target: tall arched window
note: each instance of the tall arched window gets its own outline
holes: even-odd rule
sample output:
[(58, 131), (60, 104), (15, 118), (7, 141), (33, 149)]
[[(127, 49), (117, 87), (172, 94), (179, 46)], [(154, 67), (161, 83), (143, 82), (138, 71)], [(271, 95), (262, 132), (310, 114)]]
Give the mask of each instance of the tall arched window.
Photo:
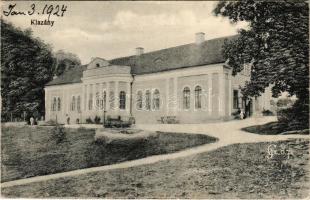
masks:
[(151, 106), (151, 94), (149, 90), (147, 90), (145, 94), (145, 108), (146, 110), (150, 110)]
[(195, 89), (195, 109), (201, 109), (202, 94), (202, 90), (200, 86), (196, 86)]
[(52, 101), (51, 111), (52, 109), (52, 111), (56, 111), (57, 104), (57, 100), (55, 96)]
[(183, 90), (183, 109), (189, 109), (190, 107), (190, 89), (187, 87), (186, 86)]
[(142, 91), (138, 91), (137, 95), (137, 99), (136, 106), (138, 110), (141, 110), (142, 108), (142, 104), (143, 106), (142, 102), (143, 104), (142, 100), (143, 102), (142, 97)]
[(75, 110), (76, 102), (75, 96), (72, 97), (71, 106), (71, 111), (74, 111)]
[(89, 110), (92, 110), (93, 104), (93, 95), (91, 92), (89, 95), (88, 106)]
[(121, 91), (119, 97), (119, 108), (124, 110), (126, 107), (126, 93), (123, 91)]
[(81, 99), (79, 95), (77, 98), (77, 110), (78, 112), (81, 111)]
[(100, 105), (100, 97), (99, 92), (96, 92), (96, 109), (99, 109)]
[(160, 104), (160, 94), (158, 89), (156, 89), (153, 94), (153, 109), (155, 110), (159, 110)]
[(58, 98), (58, 111), (62, 110), (61, 109), (61, 100), (59, 96)]

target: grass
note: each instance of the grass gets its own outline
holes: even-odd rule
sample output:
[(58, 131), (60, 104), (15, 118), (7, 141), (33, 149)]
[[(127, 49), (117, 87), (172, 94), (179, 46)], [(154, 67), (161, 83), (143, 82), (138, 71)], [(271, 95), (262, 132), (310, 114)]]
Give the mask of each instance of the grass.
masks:
[[(278, 199), (283, 198), (307, 198), (309, 189), (308, 180), (306, 175), (309, 171), (309, 140), (295, 140), (267, 143), (237, 144), (224, 147), (211, 152), (196, 155), (184, 158), (159, 162), (155, 164), (122, 169), (91, 173), (75, 177), (62, 178), (48, 181), (7, 188), (2, 188), (2, 195), (9, 197), (30, 197), (35, 198), (54, 197), (70, 197), (89, 198), (93, 197), (110, 198), (221, 198), (274, 198)], [(285, 155), (278, 155), (268, 159), (268, 145), (274, 145), (278, 148), (282, 147), (293, 152), (290, 158)]]
[(309, 134), (309, 130), (305, 130), (287, 131), (287, 127), (280, 124), (281, 123), (275, 122), (271, 122), (262, 125), (258, 125), (242, 128), (242, 130), (252, 133), (264, 135), (275, 135), (284, 133), (295, 134)]
[(4, 182), (24, 178), (55, 173), (111, 164), (129, 160), (137, 159), (153, 155), (169, 153), (178, 151), (187, 148), (212, 142), (217, 139), (204, 135), (194, 135), (178, 133), (160, 133), (154, 134), (147, 138), (114, 142), (107, 144), (104, 142), (95, 142), (94, 136), (96, 131), (82, 128), (78, 129), (65, 129), (65, 134), (55, 134), (53, 127), (2, 127), (1, 142), (1, 181)]

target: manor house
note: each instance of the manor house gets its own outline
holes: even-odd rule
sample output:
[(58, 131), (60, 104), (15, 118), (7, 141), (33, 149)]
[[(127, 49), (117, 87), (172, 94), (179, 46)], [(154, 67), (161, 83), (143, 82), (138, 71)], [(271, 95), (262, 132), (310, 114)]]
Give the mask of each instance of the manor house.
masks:
[(225, 41), (234, 40), (238, 36), (232, 36), (205, 40), (205, 33), (196, 33), (194, 42), (188, 44), (146, 53), (142, 47), (136, 48), (136, 55), (108, 60), (101, 58), (93, 58), (89, 64), (73, 68), (56, 77), (45, 86), (45, 121), (57, 119), (60, 123), (66, 123), (66, 119), (70, 116), (70, 123), (85, 123), (89, 117), (93, 120), (97, 116), (102, 122), (104, 117), (127, 119), (129, 117), (133, 117), (136, 123), (161, 123), (163, 118), (170, 117), (181, 123), (205, 123), (214, 120), (227, 120), (232, 118), (232, 113), (240, 109), (244, 110), (248, 116), (261, 114), (262, 110), (270, 109), (271, 91), (269, 87), (260, 97), (243, 99), (240, 89), (250, 77), (251, 65), (245, 65), (243, 71), (232, 77), (232, 68), (228, 66), (222, 54), (222, 47)]

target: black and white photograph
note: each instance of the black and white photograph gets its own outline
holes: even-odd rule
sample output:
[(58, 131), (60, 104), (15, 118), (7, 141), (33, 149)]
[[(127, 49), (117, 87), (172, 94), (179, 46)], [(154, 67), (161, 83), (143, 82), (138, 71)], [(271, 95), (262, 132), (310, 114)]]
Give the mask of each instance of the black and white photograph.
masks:
[(31, 1), (1, 1), (1, 184), (1, 198), (62, 199), (292, 199), (310, 199), (309, 126), (309, 0), (300, 0), (188, 1)]

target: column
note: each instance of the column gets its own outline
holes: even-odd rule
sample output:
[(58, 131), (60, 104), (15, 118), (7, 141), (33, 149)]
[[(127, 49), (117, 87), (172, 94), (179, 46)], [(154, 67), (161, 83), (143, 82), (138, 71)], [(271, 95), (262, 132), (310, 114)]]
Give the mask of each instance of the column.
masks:
[(64, 117), (65, 115), (65, 107), (67, 103), (66, 101), (65, 103), (65, 91), (63, 88), (62, 92), (61, 105), (61, 110), (62, 116), (60, 117)]
[(131, 84), (130, 82), (126, 82), (127, 87), (126, 94), (126, 110), (127, 114), (130, 114), (130, 110), (131, 102), (130, 104), (131, 100)]
[(108, 82), (110, 81), (106, 82), (106, 111), (109, 111), (110, 107), (110, 82)]
[(119, 111), (119, 81), (115, 81), (115, 98), (114, 103), (116, 112), (117, 111)]
[(212, 113), (212, 73), (211, 73), (209, 74), (208, 75), (208, 110), (210, 116)]
[(219, 116), (224, 116), (225, 114), (225, 105), (224, 103), (225, 95), (224, 91), (225, 93), (225, 77), (223, 72), (220, 72), (219, 75), (219, 96), (218, 100), (219, 106)]
[(84, 86), (84, 94), (83, 92), (84, 97), (83, 100), (84, 98), (83, 102), (84, 108), (85, 113), (87, 111), (87, 107), (88, 97), (88, 89), (86, 83)]
[(167, 78), (166, 81), (166, 114), (168, 117), (169, 113), (169, 108), (170, 110), (169, 106), (170, 104), (169, 97), (169, 78)]
[(231, 116), (232, 110), (233, 99), (232, 94), (232, 89), (233, 91), (232, 84), (232, 80), (231, 73), (229, 73), (228, 76), (229, 93), (228, 95), (229, 95), (228, 110), (228, 115)]
[(92, 86), (92, 103), (93, 103), (92, 107), (92, 111), (95, 111), (96, 109), (95, 102), (96, 90), (96, 86), (94, 83)]
[(176, 116), (178, 109), (178, 95), (177, 97), (178, 92), (177, 81), (177, 77), (175, 77), (174, 80), (173, 84), (174, 82), (174, 88), (173, 86), (174, 90), (173, 93), (174, 91), (174, 99), (173, 97), (174, 101), (174, 107), (173, 111), (174, 109), (174, 113)]

